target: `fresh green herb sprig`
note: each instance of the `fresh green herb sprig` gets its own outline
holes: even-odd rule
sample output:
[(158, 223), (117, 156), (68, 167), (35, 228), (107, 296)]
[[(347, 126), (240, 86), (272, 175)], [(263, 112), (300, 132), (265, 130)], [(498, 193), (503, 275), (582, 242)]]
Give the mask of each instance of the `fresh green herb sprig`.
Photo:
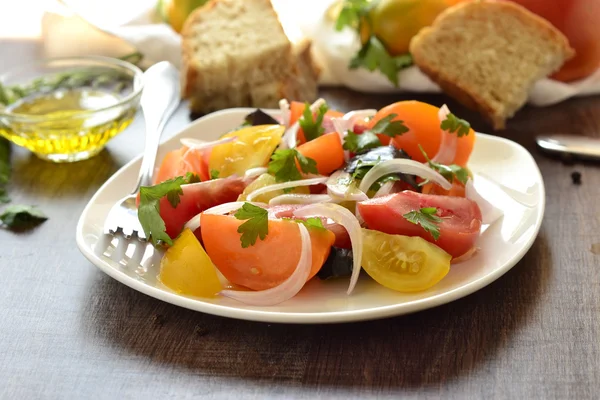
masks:
[(240, 240), (242, 248), (246, 248), (255, 245), (257, 239), (264, 240), (268, 234), (268, 211), (265, 209), (246, 202), (234, 215), (235, 218), (239, 220), (246, 220), (238, 227), (237, 232), (241, 234)]
[(426, 207), (419, 210), (409, 212), (403, 215), (406, 220), (414, 224), (419, 225), (426, 231), (430, 233), (436, 242), (440, 235), (439, 227), (438, 225), (442, 220), (437, 214), (438, 209), (434, 207)]
[(447, 180), (451, 183), (456, 179), (463, 184), (466, 184), (469, 177), (469, 173), (467, 169), (456, 164), (446, 165), (434, 162), (429, 158), (424, 150), (420, 144), (419, 149), (425, 158), (430, 168), (431, 168), (439, 173)]
[[(111, 70), (101, 67), (90, 67), (75, 70), (54, 75), (37, 78), (24, 85), (3, 86), (0, 82), (0, 104), (7, 106), (23, 98), (36, 93), (52, 92), (60, 88), (73, 89), (88, 86), (95, 88), (103, 86), (111, 85), (114, 92), (119, 92), (123, 90), (127, 83), (131, 80), (130, 76), (120, 71)], [(125, 56), (120, 59), (136, 64), (140, 62), (142, 58), (142, 54), (137, 52)]]
[(191, 173), (189, 173), (184, 176), (174, 178), (153, 186), (140, 188), (140, 203), (138, 209), (138, 218), (146, 236), (156, 246), (163, 242), (169, 245), (173, 244), (172, 239), (166, 232), (166, 225), (160, 214), (160, 200), (165, 197), (174, 209), (180, 202), (180, 197), (183, 193), (182, 185), (192, 183), (196, 180), (197, 176)]
[[(268, 172), (274, 176), (277, 182), (285, 182), (299, 180), (303, 178), (301, 173), (309, 174), (309, 173), (318, 174), (317, 165), (314, 159), (306, 157), (295, 149), (281, 149), (274, 152), (268, 165)], [(301, 172), (297, 169), (299, 164)]]
[(377, 135), (382, 134), (393, 138), (409, 131), (402, 120), (394, 120), (398, 114), (392, 113), (379, 120), (371, 129), (359, 134), (349, 131), (344, 140), (343, 148), (355, 153), (359, 153), (372, 148), (383, 146)]
[(315, 139), (319, 137), (324, 134), (323, 120), (325, 115), (328, 110), (327, 104), (322, 104), (317, 111), (315, 116), (312, 114), (309, 103), (305, 103), (305, 107), (303, 113), (298, 122), (304, 134), (306, 141), (310, 141)]
[(15, 230), (24, 230), (35, 226), (47, 220), (48, 218), (44, 213), (35, 206), (19, 205), (12, 205), (7, 207), (6, 207), (0, 216), (0, 221), (9, 228)]
[(349, 69), (365, 68), (370, 71), (379, 70), (392, 83), (397, 87), (399, 85), (398, 72), (403, 69), (413, 65), (413, 60), (412, 55), (408, 53), (397, 56), (391, 56), (381, 41), (375, 36), (371, 36), (368, 41), (364, 43), (358, 53), (350, 60)]
[(468, 135), (470, 131), (470, 123), (463, 119), (458, 118), (453, 113), (449, 113), (446, 118), (442, 121), (440, 125), (441, 129), (451, 133), (456, 133), (458, 138), (460, 137)]

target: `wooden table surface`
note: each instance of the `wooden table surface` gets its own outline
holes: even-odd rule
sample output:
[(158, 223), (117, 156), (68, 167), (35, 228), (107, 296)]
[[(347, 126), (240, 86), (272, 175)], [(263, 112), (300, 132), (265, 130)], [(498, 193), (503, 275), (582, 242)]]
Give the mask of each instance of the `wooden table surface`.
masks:
[[(383, 398), (414, 397), (460, 399), (598, 398), (600, 385), (600, 168), (595, 164), (568, 165), (540, 154), (534, 146), (535, 134), (561, 132), (600, 137), (600, 96), (571, 100), (552, 107), (523, 109), (500, 134), (522, 144), (533, 154), (544, 176), (547, 194), (546, 214), (538, 238), (520, 263), (491, 285), (465, 298), (437, 308), (402, 317), (354, 324), (290, 326), (239, 321), (201, 314), (158, 301), (120, 284), (89, 263), (79, 252), (74, 240), (76, 223), (84, 206), (101, 184), (142, 149), (143, 122), (139, 119), (94, 159), (70, 165), (51, 165), (20, 149), (14, 150), (11, 195), (15, 203), (38, 204), (51, 218), (32, 232), (17, 234), (0, 229), (0, 271), (3, 288), (0, 303), (0, 398), (177, 398), (242, 399)], [(341, 89), (326, 89), (321, 94), (338, 109), (377, 108), (400, 99), (414, 98), (440, 105), (445, 102), (479, 131), (490, 131), (480, 118), (443, 96), (365, 95)], [(168, 128), (167, 136), (186, 124), (187, 114), (183, 108)], [(574, 170), (582, 173), (582, 184), (576, 187), (569, 177)]]

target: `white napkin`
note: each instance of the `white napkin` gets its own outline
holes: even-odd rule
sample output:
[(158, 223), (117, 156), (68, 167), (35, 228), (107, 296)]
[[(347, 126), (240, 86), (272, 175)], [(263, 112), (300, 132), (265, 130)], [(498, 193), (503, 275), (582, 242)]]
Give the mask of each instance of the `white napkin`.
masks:
[[(43, 30), (47, 56), (69, 56), (92, 53), (113, 56), (121, 56), (135, 48), (144, 55), (144, 64), (148, 65), (165, 60), (180, 66), (180, 36), (166, 24), (156, 21), (154, 9), (157, 0), (135, 0), (131, 1), (117, 0), (91, 1), (87, 0), (63, 0), (72, 12), (48, 13), (44, 19)], [(349, 29), (339, 32), (335, 31), (331, 22), (324, 17), (325, 11), (334, 0), (305, 0), (301, 2), (289, 0), (272, 0), (287, 31), (300, 29), (305, 36), (313, 40), (313, 47), (316, 59), (322, 66), (321, 85), (341, 85), (363, 92), (440, 92), (440, 88), (414, 66), (401, 71), (399, 75), (399, 86), (395, 87), (378, 71), (371, 72), (364, 69), (349, 70), (346, 65), (360, 47), (356, 33)], [(565, 83), (548, 79), (539, 80), (531, 90), (528, 101), (531, 105), (544, 106), (558, 103), (571, 97), (600, 94), (600, 68), (594, 74), (577, 82)]]

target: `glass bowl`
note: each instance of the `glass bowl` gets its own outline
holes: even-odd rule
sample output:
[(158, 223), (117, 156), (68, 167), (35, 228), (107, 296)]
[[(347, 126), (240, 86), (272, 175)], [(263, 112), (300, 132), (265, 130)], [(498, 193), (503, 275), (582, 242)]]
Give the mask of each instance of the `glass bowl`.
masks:
[(99, 153), (109, 140), (121, 132), (131, 123), (137, 112), (143, 87), (143, 73), (137, 66), (121, 60), (102, 57), (78, 57), (49, 59), (18, 66), (0, 75), (0, 134), (17, 145), (25, 147), (42, 159), (57, 162), (72, 162), (87, 159)]

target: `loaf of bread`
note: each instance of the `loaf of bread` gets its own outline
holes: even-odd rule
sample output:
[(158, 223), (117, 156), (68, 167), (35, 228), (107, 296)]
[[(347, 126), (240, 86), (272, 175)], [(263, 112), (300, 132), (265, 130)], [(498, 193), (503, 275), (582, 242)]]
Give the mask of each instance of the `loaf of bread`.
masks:
[(190, 107), (194, 113), (206, 113), (220, 109), (234, 107), (277, 107), (280, 98), (292, 98), (296, 100), (313, 102), (317, 95), (317, 85), (318, 71), (311, 57), (310, 44), (307, 40), (293, 46), (286, 35), (270, 0), (212, 0), (204, 6), (194, 11), (187, 19), (182, 31), (182, 92), (184, 98), (190, 99)]
[(440, 14), (431, 26), (420, 31), (411, 41), (410, 48), (414, 61), (422, 71), (438, 84), (448, 94), (468, 107), (477, 110), (489, 120), (495, 129), (503, 129), (507, 120), (527, 102), (528, 92), (536, 81), (549, 75), (559, 69), (574, 53), (565, 36), (547, 21), (530, 12), (521, 6), (510, 2), (488, 0), (461, 3), (446, 10)]

